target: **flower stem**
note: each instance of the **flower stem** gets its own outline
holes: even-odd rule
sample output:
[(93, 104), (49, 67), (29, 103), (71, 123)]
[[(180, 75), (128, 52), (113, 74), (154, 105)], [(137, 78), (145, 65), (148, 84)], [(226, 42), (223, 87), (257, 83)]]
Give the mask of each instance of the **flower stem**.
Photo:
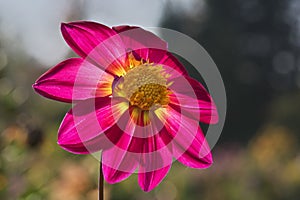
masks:
[(104, 200), (104, 181), (102, 167), (102, 160), (100, 157), (99, 170), (99, 183), (98, 187), (99, 195), (99, 200)]

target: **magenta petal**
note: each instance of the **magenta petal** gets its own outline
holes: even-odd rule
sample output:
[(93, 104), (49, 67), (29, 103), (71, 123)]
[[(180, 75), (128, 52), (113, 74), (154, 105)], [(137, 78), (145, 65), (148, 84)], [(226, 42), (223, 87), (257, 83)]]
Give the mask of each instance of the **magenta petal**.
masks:
[(138, 53), (138, 58), (136, 59), (141, 59), (148, 60), (151, 62), (158, 63), (163, 57), (167, 50), (167, 43), (154, 34), (139, 27), (131, 26), (118, 26), (112, 28), (117, 32), (118, 32), (124, 43), (128, 52), (129, 51), (133, 50), (137, 55)]
[(173, 92), (170, 96), (170, 106), (177, 111), (181, 109), (181, 113), (188, 116), (200, 121), (201, 122), (209, 124), (214, 124), (218, 122), (218, 115), (216, 106), (211, 97), (204, 87), (197, 81), (191, 78), (186, 76), (181, 76), (183, 77), (179, 77), (169, 80), (174, 83), (169, 87)]
[[(120, 75), (114, 70), (122, 71), (123, 74), (122, 67), (125, 63), (125, 55), (126, 57), (125, 47), (121, 39), (115, 31), (108, 27), (98, 23), (85, 21), (79, 21), (81, 22), (62, 23), (61, 28), (62, 33), (64, 38), (71, 48), (79, 55), (83, 58), (87, 59), (91, 62), (104, 69), (110, 73), (116, 75)], [(112, 64), (114, 69), (106, 68)]]
[(170, 107), (166, 110), (161, 112), (160, 116), (165, 119), (165, 126), (168, 132), (173, 139), (172, 144), (172, 148), (173, 156), (180, 162), (189, 167), (198, 168), (204, 168), (210, 166), (212, 163), (212, 158), (211, 154), (210, 149), (202, 132), (197, 121), (184, 115), (183, 115)]
[(185, 68), (176, 57), (171, 54), (173, 53), (167, 52), (164, 56), (158, 63), (163, 65), (166, 72), (166, 73), (171, 75), (170, 79), (171, 78), (175, 78), (179, 76), (188, 76), (188, 74)]
[[(109, 183), (112, 184), (120, 182), (128, 178), (133, 172), (136, 167), (137, 166), (133, 166), (133, 168), (132, 172), (126, 172), (109, 167), (103, 164), (102, 168), (103, 168), (104, 179)], [(129, 163), (127, 164), (131, 164), (133, 163)]]
[(145, 30), (139, 27), (133, 26), (117, 26), (112, 28), (114, 30), (120, 35), (126, 47), (135, 50), (145, 48), (158, 49), (163, 50), (167, 50), (167, 43), (163, 40), (151, 32)]
[[(212, 154), (211, 154), (209, 146), (200, 128), (198, 128), (198, 132), (195, 138), (190, 146), (181, 156), (177, 158), (178, 161), (187, 166), (193, 168), (205, 168), (209, 167), (213, 163)], [(179, 154), (181, 154), (181, 150), (180, 149)], [(175, 145), (175, 148), (179, 148), (178, 146), (176, 147)]]
[(123, 114), (115, 125), (108, 132), (112, 131), (113, 133), (110, 135), (114, 137), (112, 139), (110, 136), (110, 141), (113, 142), (114, 146), (107, 150), (103, 151), (102, 156), (103, 169), (104, 177), (108, 183), (114, 183), (119, 182), (125, 179), (132, 174), (138, 165), (138, 154), (132, 154), (128, 151), (132, 138), (134, 130), (135, 125), (130, 122), (127, 117)]
[(63, 120), (58, 132), (58, 144), (64, 149), (73, 153), (84, 154), (90, 153), (111, 147), (113, 145), (108, 138), (108, 136), (103, 132), (108, 130), (113, 127), (113, 126), (122, 114), (122, 111), (118, 107), (123, 102), (112, 102), (112, 99), (109, 97), (105, 97), (101, 98), (93, 99), (86, 100), (75, 105), (73, 109), (68, 112)]
[(148, 192), (155, 188), (160, 182), (164, 179), (171, 167), (171, 165), (170, 165), (163, 168), (153, 171), (146, 172), (142, 173), (139, 172), (138, 177), (138, 182), (141, 188), (146, 192)]
[[(169, 52), (167, 52), (167, 43), (163, 40), (158, 37), (154, 34), (150, 32), (138, 27), (128, 26), (118, 26), (112, 28), (117, 31), (123, 40), (127, 49), (135, 50), (133, 51), (138, 54), (139, 57), (136, 59), (141, 59), (148, 60), (153, 63), (162, 64), (167, 67), (166, 71), (174, 75), (173, 78), (177, 76), (183, 75), (187, 75), (187, 72), (182, 64)], [(177, 73), (172, 73), (173, 69), (177, 71)]]
[[(172, 163), (172, 154), (171, 145), (166, 145), (164, 139), (157, 135), (151, 138), (147, 138), (140, 148), (144, 149), (142, 154), (141, 154), (138, 173), (139, 174), (138, 181), (141, 188), (145, 191), (149, 191), (156, 187), (164, 178), (168, 172)], [(163, 134), (167, 134), (166, 132)], [(160, 147), (164, 146), (164, 148)]]
[(137, 156), (130, 153), (125, 150), (121, 149), (117, 147), (111, 147), (113, 148), (103, 151), (102, 155), (102, 159), (103, 171), (104, 177), (107, 182), (113, 184), (122, 181), (130, 176), (138, 166), (138, 160)]
[[(166, 174), (172, 162), (172, 153), (169, 147), (166, 146), (164, 138), (160, 136), (162, 133), (158, 133), (157, 124), (145, 126), (137, 126), (134, 121), (130, 117), (130, 112), (125, 112), (119, 119), (117, 123), (105, 133), (113, 132), (114, 135), (110, 134), (109, 139), (114, 145), (112, 148), (103, 151), (103, 167), (105, 179), (110, 183), (115, 183), (126, 179), (136, 168), (139, 163), (139, 173), (141, 177), (139, 179), (141, 187), (146, 191), (153, 189), (161, 181), (165, 175), (161, 176), (162, 172)], [(163, 134), (167, 135), (166, 130), (162, 130)]]
[(44, 74), (37, 80), (33, 86), (36, 92), (37, 92), (43, 96), (56, 100), (70, 103), (73, 101), (82, 100), (90, 98), (95, 98), (96, 91), (99, 84), (107, 86), (101, 89), (102, 93), (97, 92), (97, 96), (106, 96), (111, 94), (111, 82), (113, 81), (113, 77), (101, 70), (95, 66), (87, 62), (80, 58), (71, 58), (60, 63), (48, 71)]

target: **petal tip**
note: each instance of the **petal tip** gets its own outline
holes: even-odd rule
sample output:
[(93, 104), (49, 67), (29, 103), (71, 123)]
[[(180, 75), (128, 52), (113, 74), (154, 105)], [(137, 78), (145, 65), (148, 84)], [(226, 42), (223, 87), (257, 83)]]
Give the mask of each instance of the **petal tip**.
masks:
[(103, 164), (102, 166), (104, 178), (105, 179), (107, 183), (111, 184), (115, 184), (125, 180), (126, 179), (134, 172), (125, 172), (118, 169), (114, 169)]
[(66, 22), (62, 22), (60, 26), (61, 26), (61, 28), (65, 27), (70, 26), (70, 24)]
[(35, 91), (37, 89), (38, 83), (36, 82), (32, 84), (32, 87)]
[(61, 31), (64, 37), (66, 37), (66, 34), (68, 34), (68, 31), (73, 27), (71, 23), (63, 22), (62, 21), (60, 28)]

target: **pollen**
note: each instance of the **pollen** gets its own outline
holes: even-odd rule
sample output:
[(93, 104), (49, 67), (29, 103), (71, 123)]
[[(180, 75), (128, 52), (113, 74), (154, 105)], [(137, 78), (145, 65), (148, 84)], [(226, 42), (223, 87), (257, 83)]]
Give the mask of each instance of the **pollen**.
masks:
[(131, 95), (130, 100), (131, 105), (133, 105), (137, 106), (143, 110), (148, 110), (154, 105), (166, 105), (169, 103), (168, 92), (166, 86), (161, 85), (152, 83), (148, 84), (146, 84), (138, 88), (138, 91), (135, 92)]
[(121, 84), (117, 87), (122, 91), (122, 93), (129, 101), (130, 105), (138, 107), (143, 110), (150, 110), (152, 107), (163, 106), (167, 105), (169, 102), (169, 96), (170, 92), (168, 89), (169, 84), (167, 83), (167, 79), (170, 75), (166, 73), (162, 66), (158, 65), (154, 65), (150, 63), (145, 63), (141, 65), (136, 66), (131, 69), (123, 76), (123, 80)]

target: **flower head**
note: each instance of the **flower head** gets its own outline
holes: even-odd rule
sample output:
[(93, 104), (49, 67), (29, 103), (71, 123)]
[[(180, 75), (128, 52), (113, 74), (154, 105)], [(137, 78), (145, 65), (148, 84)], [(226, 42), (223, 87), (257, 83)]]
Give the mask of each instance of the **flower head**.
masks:
[(58, 132), (58, 144), (67, 151), (78, 154), (87, 154), (102, 150), (103, 173), (107, 182), (114, 183), (124, 180), (137, 169), (139, 184), (144, 191), (149, 191), (159, 184), (166, 175), (170, 168), (174, 158), (186, 166), (194, 168), (206, 168), (212, 164), (212, 154), (199, 125), (199, 121), (205, 123), (216, 123), (218, 119), (216, 108), (209, 94), (201, 84), (190, 77), (182, 65), (167, 49), (167, 43), (152, 33), (138, 27), (122, 26), (110, 28), (94, 22), (81, 21), (79, 22), (63, 23), (61, 27), (63, 37), (70, 46), (80, 57), (67, 59), (54, 67), (41, 76), (33, 86), (36, 92), (48, 98), (64, 102), (74, 103), (73, 108), (65, 115)]

